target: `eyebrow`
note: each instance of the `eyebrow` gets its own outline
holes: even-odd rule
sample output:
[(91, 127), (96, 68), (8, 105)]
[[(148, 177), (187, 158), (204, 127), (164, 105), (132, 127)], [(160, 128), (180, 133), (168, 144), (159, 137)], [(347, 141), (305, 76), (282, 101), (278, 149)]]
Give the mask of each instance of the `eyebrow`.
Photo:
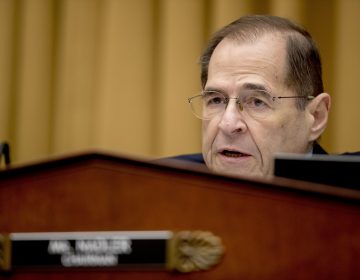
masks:
[(254, 90), (258, 90), (261, 95), (268, 97), (266, 98), (271, 98), (273, 97), (271, 91), (264, 86), (263, 84), (251, 83), (245, 83), (242, 87), (242, 89)]
[(241, 88), (243, 89), (256, 90), (264, 91), (268, 93), (271, 93), (271, 91), (266, 87), (262, 84), (252, 83), (247, 83), (243, 84)]
[(204, 87), (203, 92), (217, 92), (224, 93), (224, 94), (226, 93), (222, 90), (218, 88), (212, 87), (207, 87), (209, 88), (205, 88)]
[[(268, 96), (268, 97), (272, 97), (271, 91), (264, 86), (263, 84), (253, 83), (245, 83), (241, 86), (240, 91), (245, 89), (246, 90), (257, 90), (261, 91), (262, 94)], [(203, 92), (204, 91), (210, 91), (219, 92), (225, 94), (227, 93), (223, 90), (218, 88), (212, 87), (207, 87), (209, 88), (204, 88)]]

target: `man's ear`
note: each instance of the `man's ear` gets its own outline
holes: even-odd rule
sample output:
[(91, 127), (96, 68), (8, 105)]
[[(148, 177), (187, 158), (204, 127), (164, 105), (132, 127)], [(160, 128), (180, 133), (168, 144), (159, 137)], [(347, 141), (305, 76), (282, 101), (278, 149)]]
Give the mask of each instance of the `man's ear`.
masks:
[(314, 141), (319, 138), (325, 129), (328, 121), (328, 117), (331, 104), (331, 98), (329, 94), (327, 93), (322, 93), (318, 95), (308, 104), (308, 109), (311, 115), (312, 119), (312, 121), (310, 129), (310, 141)]

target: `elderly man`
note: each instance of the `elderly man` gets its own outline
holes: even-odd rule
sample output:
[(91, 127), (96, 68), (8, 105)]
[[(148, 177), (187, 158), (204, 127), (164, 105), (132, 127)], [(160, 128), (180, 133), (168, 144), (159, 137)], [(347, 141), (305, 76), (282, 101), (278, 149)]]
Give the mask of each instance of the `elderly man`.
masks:
[(330, 103), (330, 96), (323, 90), (322, 73), (319, 53), (309, 33), (299, 26), (281, 17), (256, 15), (243, 17), (223, 28), (214, 35), (201, 57), (201, 78), (203, 90), (199, 95), (189, 98), (189, 102), (195, 115), (202, 120), (202, 155), (186, 155), (178, 158), (205, 162), (210, 169), (217, 172), (240, 175), (269, 176), (273, 171), (273, 158), (276, 153), (326, 153), (316, 142), (327, 126)]

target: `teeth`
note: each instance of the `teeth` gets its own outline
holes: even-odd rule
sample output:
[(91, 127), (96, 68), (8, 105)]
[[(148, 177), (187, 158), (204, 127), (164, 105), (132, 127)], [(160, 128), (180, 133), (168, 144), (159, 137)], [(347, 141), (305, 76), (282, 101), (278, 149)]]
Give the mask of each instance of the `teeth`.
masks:
[(239, 153), (241, 152), (233, 151), (225, 150), (222, 152), (225, 156), (230, 157), (240, 157), (244, 155), (245, 154)]

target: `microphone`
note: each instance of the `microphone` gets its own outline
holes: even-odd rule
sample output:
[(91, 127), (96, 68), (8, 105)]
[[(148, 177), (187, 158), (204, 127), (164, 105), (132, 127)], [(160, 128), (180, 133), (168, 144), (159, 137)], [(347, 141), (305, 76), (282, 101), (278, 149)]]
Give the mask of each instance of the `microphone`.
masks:
[(10, 162), (11, 164), (10, 157), (10, 147), (8, 143), (7, 142), (4, 142), (0, 143), (0, 164), (1, 166), (2, 158), (3, 157), (4, 157), (5, 165), (6, 167), (10, 167)]

